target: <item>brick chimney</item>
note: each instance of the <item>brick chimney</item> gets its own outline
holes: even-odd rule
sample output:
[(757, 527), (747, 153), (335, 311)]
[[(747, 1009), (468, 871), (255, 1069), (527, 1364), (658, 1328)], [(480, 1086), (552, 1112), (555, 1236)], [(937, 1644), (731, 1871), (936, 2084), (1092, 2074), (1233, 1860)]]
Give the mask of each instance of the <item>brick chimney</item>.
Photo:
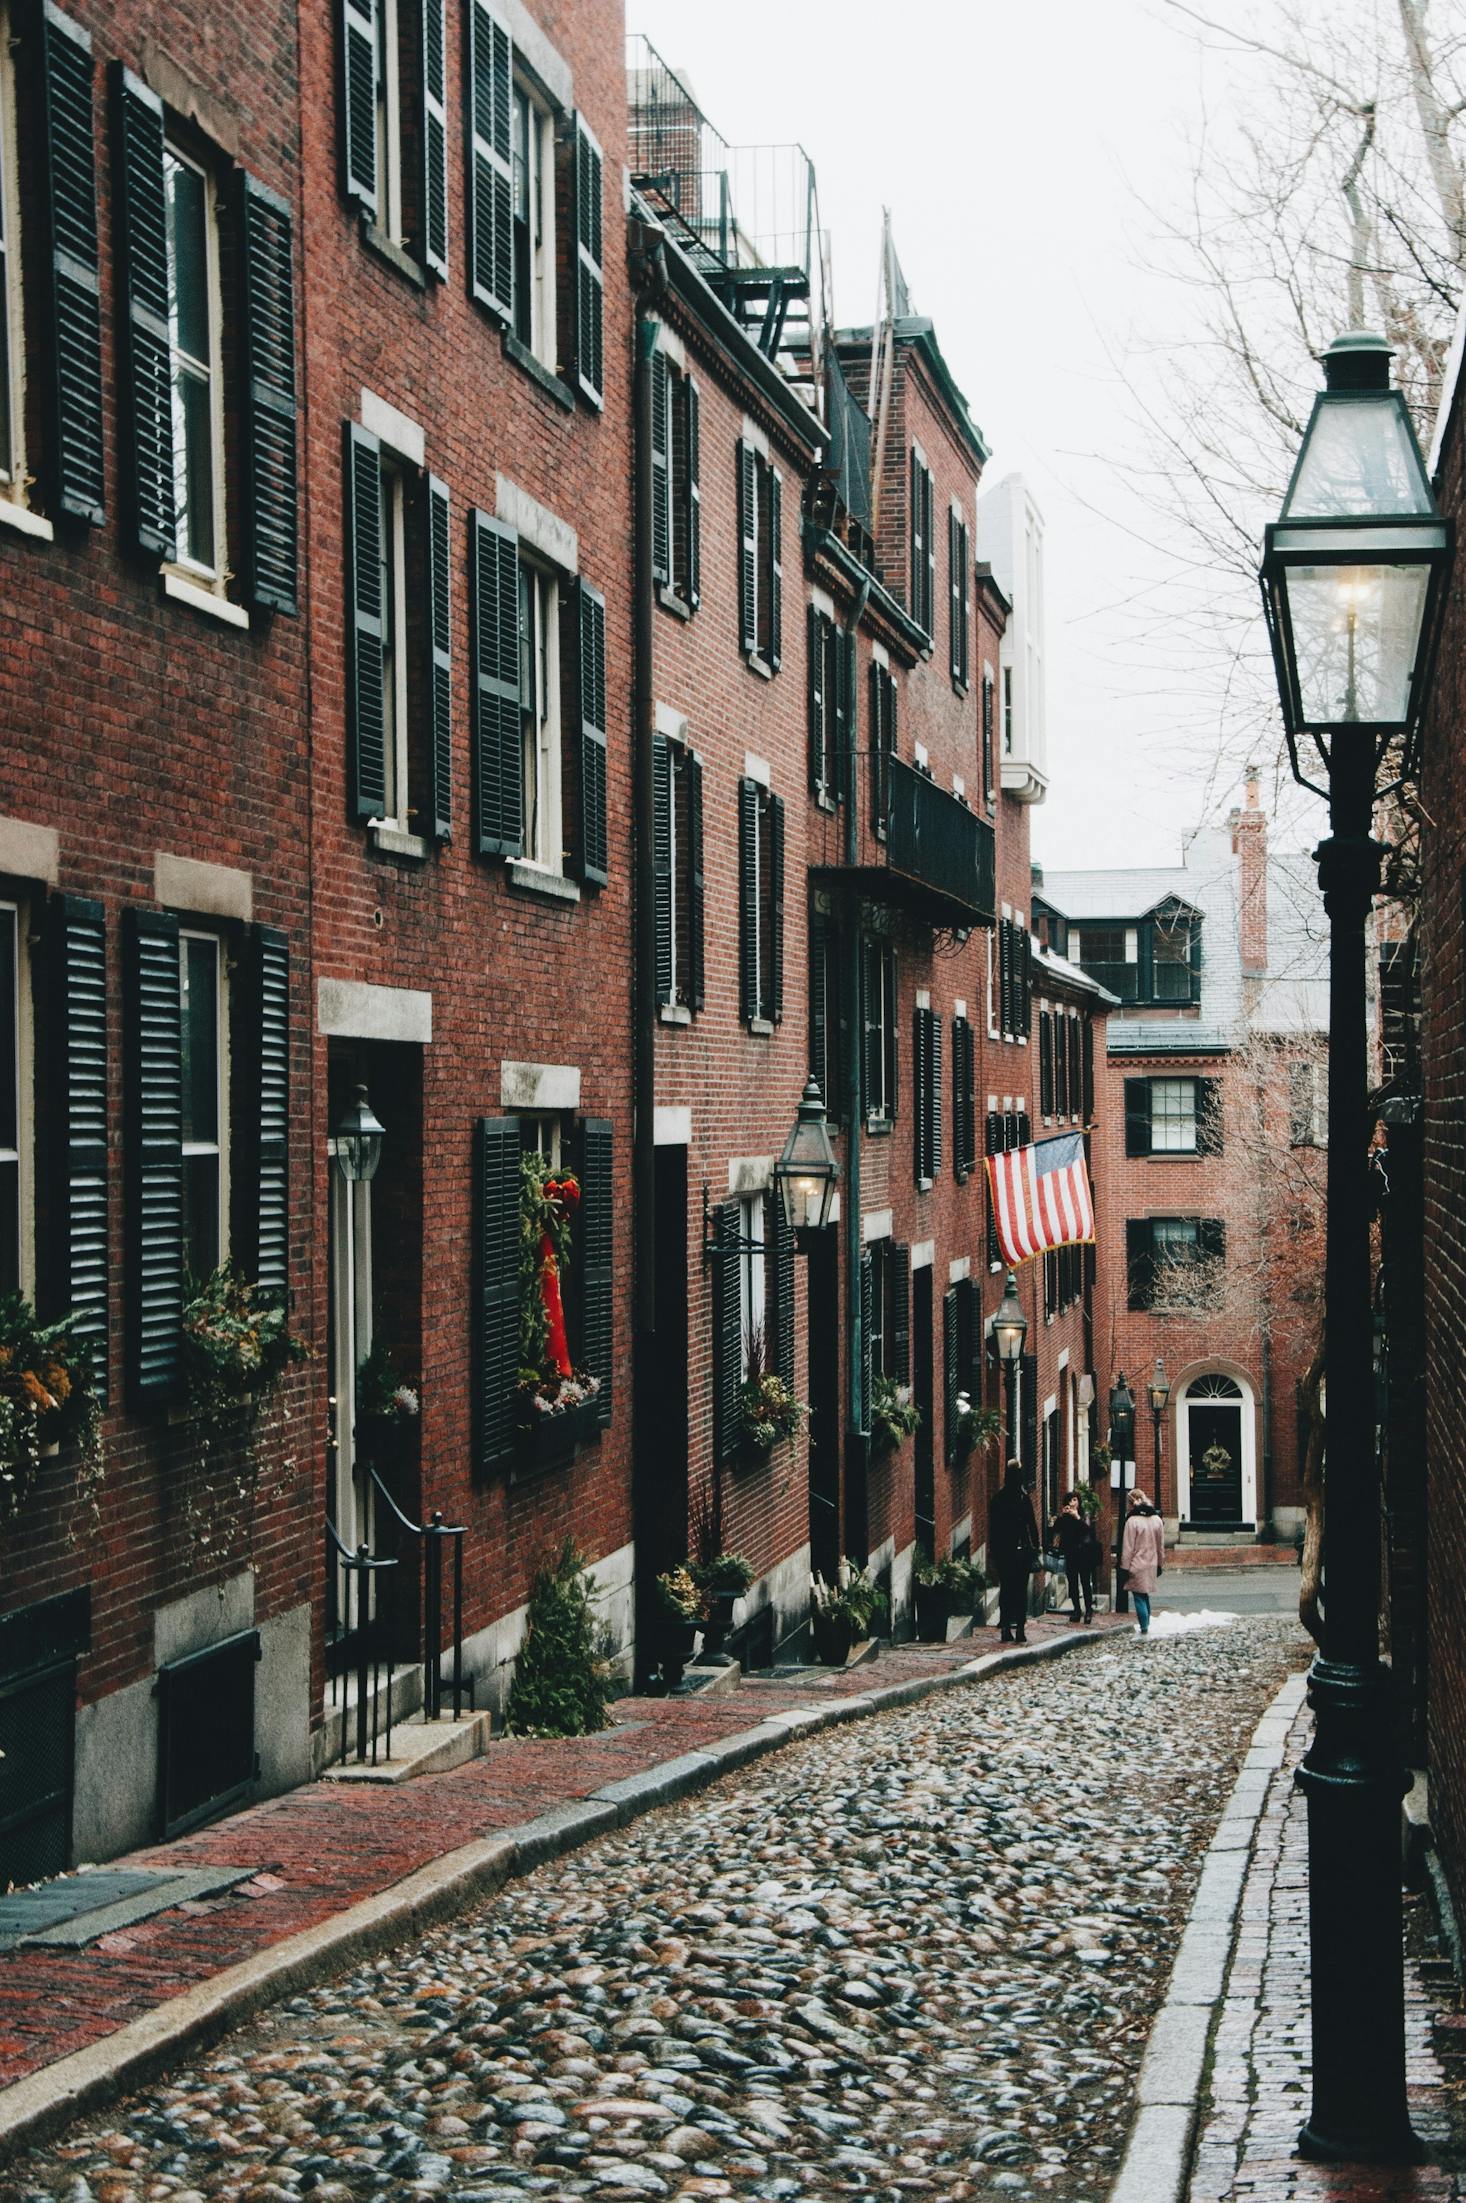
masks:
[(1268, 955), (1267, 902), (1267, 819), (1260, 805), (1258, 767), (1249, 765), (1246, 772), (1244, 808), (1231, 811), (1229, 818), (1233, 853), (1239, 860), (1238, 895), (1239, 942), (1243, 976), (1257, 979), (1266, 975)]

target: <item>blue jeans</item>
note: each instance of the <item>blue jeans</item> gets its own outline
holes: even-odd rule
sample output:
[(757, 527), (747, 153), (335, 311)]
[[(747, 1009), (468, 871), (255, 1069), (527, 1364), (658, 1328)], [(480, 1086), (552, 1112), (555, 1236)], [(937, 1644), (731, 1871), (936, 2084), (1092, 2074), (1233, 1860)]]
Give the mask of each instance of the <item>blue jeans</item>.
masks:
[(1151, 1595), (1132, 1589), (1130, 1595), (1133, 1608), (1139, 1624), (1140, 1633), (1145, 1635), (1149, 1632), (1151, 1616)]

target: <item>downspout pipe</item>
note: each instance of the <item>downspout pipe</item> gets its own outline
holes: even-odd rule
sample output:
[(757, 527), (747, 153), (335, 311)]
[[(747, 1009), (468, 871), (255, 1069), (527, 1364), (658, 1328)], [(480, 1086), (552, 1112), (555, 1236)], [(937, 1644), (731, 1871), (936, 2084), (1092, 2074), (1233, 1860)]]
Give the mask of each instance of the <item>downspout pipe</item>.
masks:
[[(847, 1323), (845, 1332), (850, 1342), (848, 1380), (849, 1420), (847, 1445), (852, 1455), (866, 1442), (860, 1437), (862, 1414), (860, 1376), (864, 1354), (861, 1260), (863, 1249), (861, 1199), (862, 1126), (861, 1117), (862, 1055), (864, 1039), (860, 1021), (860, 976), (863, 947), (856, 928), (849, 928), (850, 952), (845, 956), (843, 977), (849, 1045), (846, 1052), (847, 1166), (844, 1219)], [(847, 742), (844, 812), (844, 858), (848, 867), (857, 864), (859, 845), (857, 748), (853, 736)], [(855, 600), (850, 617), (850, 635), (857, 637), (872, 588), (867, 576)], [(851, 719), (855, 718), (855, 700), (852, 696)], [(867, 1542), (862, 1522), (860, 1543)], [(863, 1566), (868, 1554), (864, 1551), (859, 1556)]]
[(655, 912), (653, 866), (653, 739), (655, 734), (652, 415), (652, 365), (658, 341), (658, 323), (651, 315), (668, 288), (666, 257), (661, 234), (648, 224), (632, 224), (630, 235), (632, 277), (637, 289), (633, 397), (633, 700), (632, 723), (633, 990), (633, 1124), (632, 1147), (633, 1341), (649, 1341), (655, 1332)]

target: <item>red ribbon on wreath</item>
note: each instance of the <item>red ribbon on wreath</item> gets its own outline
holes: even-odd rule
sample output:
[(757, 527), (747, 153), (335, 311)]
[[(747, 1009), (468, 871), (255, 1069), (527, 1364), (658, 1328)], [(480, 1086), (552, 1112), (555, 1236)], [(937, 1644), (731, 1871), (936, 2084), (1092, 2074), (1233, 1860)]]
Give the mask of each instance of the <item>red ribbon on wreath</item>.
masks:
[[(560, 1268), (551, 1231), (546, 1227), (540, 1237), (540, 1290), (546, 1318), (548, 1363), (562, 1379), (573, 1375), (569, 1351), (560, 1281)], [(568, 1176), (562, 1179), (547, 1178), (544, 1185), (545, 1198), (557, 1209), (566, 1210), (578, 1204), (580, 1191), (577, 1179)]]

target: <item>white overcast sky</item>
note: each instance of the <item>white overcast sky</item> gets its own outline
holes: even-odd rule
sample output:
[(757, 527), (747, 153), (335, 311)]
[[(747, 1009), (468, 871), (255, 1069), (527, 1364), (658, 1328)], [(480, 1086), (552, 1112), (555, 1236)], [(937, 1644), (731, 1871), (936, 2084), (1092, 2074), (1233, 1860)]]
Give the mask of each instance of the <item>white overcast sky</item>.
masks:
[[(1200, 101), (1198, 50), (1160, 0), (849, 1), (840, 9), (806, 0), (628, 0), (628, 23), (688, 77), (709, 120), (734, 144), (801, 141), (816, 166), (823, 223), (832, 234), (835, 307), (842, 324), (866, 323), (874, 310), (882, 205), (890, 205), (897, 247), (916, 310), (929, 316), (992, 452), (987, 480), (1020, 468), (1045, 512), (1049, 627), (1049, 799), (1033, 816), (1035, 859), (1054, 867), (1177, 862), (1183, 834), (1239, 797), (1230, 779), (1207, 792), (1194, 736), (1209, 700), (1171, 696), (1135, 631), (1135, 608), (1155, 602), (1163, 618), (1166, 573), (1124, 477), (1134, 438), (1116, 363), (1144, 378), (1147, 331), (1172, 329), (1186, 302), (1146, 273), (1147, 213), (1182, 189)], [(1191, 735), (1178, 764), (1172, 727), (1184, 713)]]

